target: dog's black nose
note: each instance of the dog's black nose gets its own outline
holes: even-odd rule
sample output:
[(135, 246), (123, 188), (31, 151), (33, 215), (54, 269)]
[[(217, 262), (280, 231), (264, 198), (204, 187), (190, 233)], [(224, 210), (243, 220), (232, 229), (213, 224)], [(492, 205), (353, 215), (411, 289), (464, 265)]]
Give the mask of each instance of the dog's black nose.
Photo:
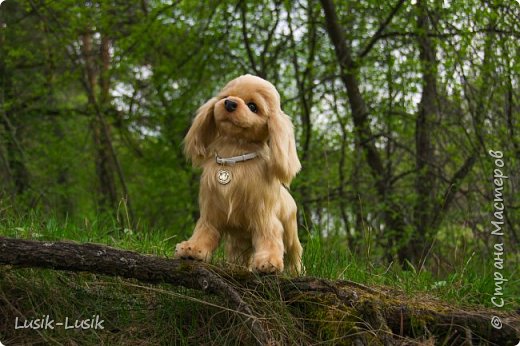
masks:
[(237, 103), (233, 101), (229, 100), (225, 100), (225, 107), (228, 112), (232, 112), (236, 110), (237, 106)]

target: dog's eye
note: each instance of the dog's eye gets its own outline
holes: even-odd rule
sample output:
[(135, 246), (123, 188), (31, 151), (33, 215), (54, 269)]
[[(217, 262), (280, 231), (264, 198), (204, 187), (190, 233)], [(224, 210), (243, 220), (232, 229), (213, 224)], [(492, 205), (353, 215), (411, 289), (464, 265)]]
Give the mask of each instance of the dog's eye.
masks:
[(258, 111), (256, 104), (252, 102), (251, 102), (247, 104), (248, 108), (254, 113), (257, 113)]

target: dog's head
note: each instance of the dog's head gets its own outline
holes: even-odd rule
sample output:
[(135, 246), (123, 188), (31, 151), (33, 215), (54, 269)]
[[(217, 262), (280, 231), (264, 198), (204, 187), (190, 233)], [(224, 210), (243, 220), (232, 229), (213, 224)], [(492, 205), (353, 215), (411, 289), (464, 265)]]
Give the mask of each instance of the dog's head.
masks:
[(283, 183), (288, 184), (301, 167), (296, 151), (293, 127), (289, 117), (281, 110), (279, 94), (274, 86), (264, 79), (250, 75), (243, 75), (229, 82), (216, 97), (212, 98), (199, 109), (191, 127), (185, 139), (185, 152), (195, 165), (199, 166), (214, 154), (207, 150), (218, 137), (226, 137), (237, 140), (237, 142), (256, 143), (267, 143), (270, 150), (269, 165), (273, 174)]

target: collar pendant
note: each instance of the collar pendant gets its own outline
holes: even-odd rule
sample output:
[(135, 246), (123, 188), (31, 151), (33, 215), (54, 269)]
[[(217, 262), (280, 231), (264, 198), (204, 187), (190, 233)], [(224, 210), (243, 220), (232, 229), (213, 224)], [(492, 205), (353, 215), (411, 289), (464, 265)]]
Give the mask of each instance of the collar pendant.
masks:
[(219, 169), (217, 172), (217, 180), (220, 184), (225, 185), (229, 183), (231, 181), (232, 177), (231, 171), (224, 169)]

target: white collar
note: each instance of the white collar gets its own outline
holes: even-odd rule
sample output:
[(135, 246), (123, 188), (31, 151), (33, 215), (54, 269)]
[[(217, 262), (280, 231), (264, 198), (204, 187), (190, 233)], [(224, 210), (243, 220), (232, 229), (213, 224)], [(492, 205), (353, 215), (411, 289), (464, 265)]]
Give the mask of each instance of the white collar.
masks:
[(218, 164), (227, 165), (225, 164), (233, 165), (239, 162), (247, 161), (255, 158), (259, 155), (255, 152), (251, 153), (243, 154), (242, 155), (225, 158), (219, 157), (217, 153), (216, 156), (216, 161)]

